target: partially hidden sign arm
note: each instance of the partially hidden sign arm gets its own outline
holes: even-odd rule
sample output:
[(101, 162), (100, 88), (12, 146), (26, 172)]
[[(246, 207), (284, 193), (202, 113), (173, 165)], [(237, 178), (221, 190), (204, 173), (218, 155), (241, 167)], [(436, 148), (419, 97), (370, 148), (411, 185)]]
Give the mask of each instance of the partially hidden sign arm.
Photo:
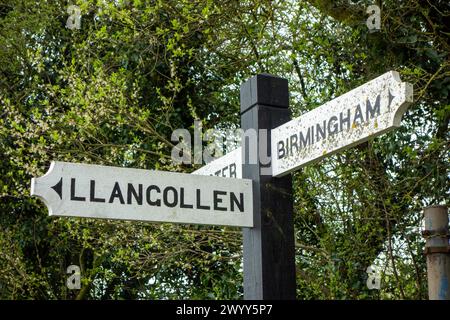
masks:
[(62, 162), (52, 162), (49, 170), (44, 176), (31, 179), (31, 195), (39, 197), (47, 206), (50, 215), (92, 218), (115, 219), (147, 221), (252, 227), (253, 223), (252, 181), (247, 179), (230, 179), (212, 176), (205, 176), (158, 171)]

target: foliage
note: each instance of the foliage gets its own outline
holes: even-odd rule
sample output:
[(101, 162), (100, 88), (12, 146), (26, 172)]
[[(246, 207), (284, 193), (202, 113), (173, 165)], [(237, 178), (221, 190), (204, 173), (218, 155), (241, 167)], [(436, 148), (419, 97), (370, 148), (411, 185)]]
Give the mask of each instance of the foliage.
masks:
[[(242, 239), (240, 230), (227, 228), (50, 218), (44, 204), (29, 196), (30, 178), (44, 174), (51, 160), (91, 163), (161, 170), (191, 172), (192, 166), (175, 166), (170, 162), (171, 134), (175, 128), (192, 128), (194, 120), (201, 120), (206, 128), (231, 127), (239, 124), (239, 84), (252, 75), (267, 72), (287, 78), (290, 85), (292, 114), (297, 116), (389, 70), (400, 70), (403, 81), (414, 83), (415, 103), (405, 115), (400, 129), (306, 168), (294, 175), (297, 282), (298, 299), (426, 299), (426, 277), (420, 226), (422, 206), (446, 202), (450, 197), (449, 165), (450, 75), (450, 8), (448, 2), (414, 0), (382, 1), (382, 30), (372, 33), (367, 30), (365, 9), (373, 1), (289, 1), (285, 0), (231, 1), (187, 0), (147, 1), (73, 1), (82, 11), (81, 30), (66, 29), (68, 3), (57, 1), (1, 0), (0, 8), (0, 205), (0, 299), (159, 299), (172, 298), (213, 299), (242, 297)], [(82, 290), (67, 291), (65, 269), (70, 264), (81, 265), (83, 277)], [(383, 271), (382, 289), (378, 292), (368, 290), (366, 268), (375, 262)]]

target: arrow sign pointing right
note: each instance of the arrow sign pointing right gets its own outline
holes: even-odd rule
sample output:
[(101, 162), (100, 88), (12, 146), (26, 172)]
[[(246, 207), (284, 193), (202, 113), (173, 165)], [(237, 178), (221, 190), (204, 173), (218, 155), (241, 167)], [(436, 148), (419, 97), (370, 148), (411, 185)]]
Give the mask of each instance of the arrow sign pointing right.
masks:
[(413, 101), (413, 85), (401, 81), (398, 72), (391, 71), (311, 111), (276, 128), (271, 130), (272, 138), (272, 175), (276, 177), (284, 175), (301, 167), (335, 153), (340, 150), (362, 143), (372, 137), (378, 136), (400, 125), (402, 116)]

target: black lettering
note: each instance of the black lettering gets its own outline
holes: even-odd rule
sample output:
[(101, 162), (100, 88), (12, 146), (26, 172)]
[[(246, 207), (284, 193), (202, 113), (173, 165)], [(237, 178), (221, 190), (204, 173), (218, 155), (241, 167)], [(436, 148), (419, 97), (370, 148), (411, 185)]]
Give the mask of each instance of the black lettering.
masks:
[(333, 135), (337, 133), (339, 128), (338, 127), (338, 122), (337, 124), (338, 118), (336, 116), (332, 116), (329, 120), (327, 130), (328, 128), (328, 134), (329, 136)]
[(180, 207), (183, 208), (193, 208), (193, 205), (191, 204), (185, 204), (184, 201), (184, 189), (182, 186), (180, 189)]
[(111, 194), (109, 201), (109, 203), (113, 203), (114, 199), (115, 198), (119, 198), (119, 200), (121, 204), (125, 204), (124, 199), (122, 195), (122, 193), (118, 182), (115, 182), (112, 193)]
[(306, 136), (306, 138), (304, 137), (303, 132), (300, 132), (300, 149), (303, 148), (304, 148), (311, 144), (311, 141), (310, 128), (308, 128)]
[(152, 201), (151, 198), (151, 191), (154, 190), (158, 193), (162, 192), (161, 191), (159, 187), (155, 185), (150, 185), (146, 190), (146, 200), (149, 205), (154, 206), (161, 206), (161, 200), (159, 199), (155, 200), (157, 201)]
[(311, 126), (311, 144), (314, 144), (315, 142), (314, 127), (315, 126)]
[(216, 176), (220, 176), (221, 172), (221, 170), (217, 171), (213, 174)]
[(347, 109), (347, 117), (345, 117), (344, 119), (342, 111), (340, 114), (340, 127), (339, 132), (343, 131), (343, 124), (346, 123), (347, 125), (347, 130), (351, 129), (350, 128), (350, 109)]
[(196, 207), (197, 209), (210, 210), (210, 206), (205, 206), (201, 205), (201, 191), (200, 189), (196, 189)]
[(222, 203), (222, 199), (219, 198), (219, 195), (225, 195), (228, 193), (224, 191), (218, 191), (214, 190), (213, 192), (214, 206), (214, 210), (223, 211), (227, 211), (227, 208), (221, 207), (219, 207), (219, 204)]
[[(362, 113), (361, 106), (358, 104), (356, 108), (353, 124), (354, 125), (358, 123), (360, 123), (360, 124), (364, 122), (363, 114)], [(359, 122), (356, 121), (359, 120)]]
[(142, 184), (139, 184), (138, 187), (138, 191), (137, 193), (134, 187), (131, 183), (128, 183), (127, 194), (127, 204), (132, 204), (132, 195), (136, 201), (138, 205), (142, 205), (143, 201), (143, 188)]
[(74, 201), (86, 201), (86, 199), (85, 197), (81, 197), (75, 196), (75, 190), (76, 180), (75, 178), (71, 178), (71, 197), (70, 199)]
[(231, 164), (230, 165), (230, 177), (234, 177), (235, 178), (237, 177), (236, 172), (236, 165), (237, 164), (233, 163)]
[[(173, 187), (169, 186), (170, 187), (165, 188), (163, 192), (163, 201), (166, 207), (175, 207), (178, 203), (178, 194), (177, 190)], [(168, 197), (169, 199), (168, 195), (169, 191), (172, 191), (173, 197), (173, 201), (171, 202), (169, 202)]]
[(289, 156), (290, 150), (291, 149), (289, 143), (289, 138), (286, 138), (285, 145), (286, 156)]
[(228, 168), (228, 166), (227, 166), (223, 168), (222, 171), (222, 177), (226, 177), (226, 171)]
[[(326, 139), (326, 120), (324, 120), (323, 122), (323, 126), (322, 128), (318, 122), (316, 125), (316, 141), (319, 141), (321, 139)], [(319, 134), (320, 132), (320, 136), (319, 138)]]
[(375, 111), (378, 116), (380, 115), (380, 95), (378, 95), (376, 99), (374, 107), (373, 108), (369, 99), (366, 100), (366, 121), (368, 121), (370, 115), (370, 119), (371, 119), (377, 116), (375, 114)]
[(297, 154), (299, 150), (298, 149), (298, 138), (296, 134), (294, 134), (290, 136), (290, 142), (291, 156), (293, 155), (293, 151), (294, 147), (295, 145), (295, 147)]
[(240, 198), (239, 202), (236, 196), (232, 191), (230, 194), (230, 203), (231, 211), (234, 212), (234, 205), (236, 204), (240, 212), (243, 212), (244, 210), (244, 197), (243, 193), (240, 193)]
[(101, 198), (95, 198), (95, 180), (90, 180), (90, 201), (93, 202), (105, 202), (105, 199)]
[(279, 141), (277, 144), (277, 148), (278, 150), (277, 155), (278, 159), (281, 159), (285, 157), (284, 141)]

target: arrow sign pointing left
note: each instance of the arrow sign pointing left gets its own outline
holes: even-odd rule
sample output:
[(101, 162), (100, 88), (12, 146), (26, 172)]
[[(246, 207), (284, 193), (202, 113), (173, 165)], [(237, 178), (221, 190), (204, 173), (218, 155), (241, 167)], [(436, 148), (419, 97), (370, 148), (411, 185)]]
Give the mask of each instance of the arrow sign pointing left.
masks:
[(167, 172), (62, 162), (52, 162), (49, 170), (44, 176), (31, 179), (31, 194), (42, 199), (49, 209), (49, 215), (61, 216), (148, 221), (247, 227), (253, 227), (252, 181), (247, 179), (229, 179), (218, 177)]

